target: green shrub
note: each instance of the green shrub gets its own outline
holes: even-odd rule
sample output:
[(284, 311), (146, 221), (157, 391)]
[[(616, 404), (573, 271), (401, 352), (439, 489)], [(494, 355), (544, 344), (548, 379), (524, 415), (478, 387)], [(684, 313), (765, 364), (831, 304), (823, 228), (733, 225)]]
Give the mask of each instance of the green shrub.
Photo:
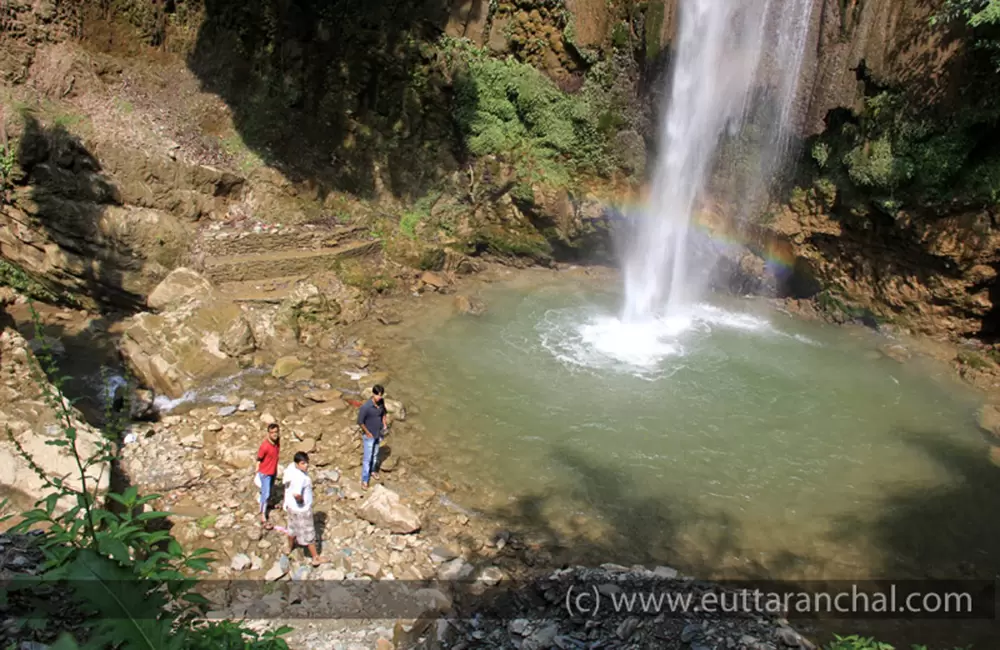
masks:
[(7, 286), (23, 294), (28, 297), (51, 303), (60, 302), (60, 296), (15, 264), (7, 260), (0, 259), (0, 286)]
[(836, 202), (837, 194), (837, 188), (835, 183), (830, 179), (826, 177), (820, 177), (813, 182), (813, 187), (817, 196), (823, 205), (827, 208), (832, 208)]
[(811, 151), (813, 159), (814, 159), (820, 168), (824, 168), (829, 158), (830, 150), (829, 146), (825, 143), (821, 141), (817, 141), (813, 146)]
[(544, 180), (553, 185), (569, 184), (571, 172), (607, 173), (611, 167), (606, 138), (600, 128), (600, 117), (582, 93), (576, 96), (562, 92), (546, 77), (532, 66), (510, 59), (502, 60), (489, 58), (480, 50), (465, 46), (451, 48), (450, 56), (458, 63), (454, 81), (455, 95), (455, 118), (469, 152), (477, 156), (494, 155), (513, 161), (518, 174), (528, 180)]
[[(862, 637), (858, 635), (843, 636), (835, 635), (835, 640), (824, 647), (824, 650), (895, 650), (894, 646), (874, 639), (869, 637)], [(912, 645), (910, 650), (928, 650), (927, 646), (923, 645)], [(953, 650), (963, 650), (960, 647)]]
[[(45, 443), (68, 450), (76, 463), (80, 488), (72, 486), (62, 477), (49, 477), (7, 428), (8, 439), (42, 481), (48, 491), (12, 530), (23, 533), (36, 528), (47, 530), (39, 546), (45, 558), (38, 578), (67, 592), (76, 611), (83, 616), (84, 640), (63, 633), (54, 647), (68, 650), (85, 640), (87, 648), (147, 648), (180, 649), (239, 648), (258, 650), (288, 650), (282, 637), (289, 627), (260, 635), (241, 624), (228, 621), (205, 621), (208, 603), (196, 590), (195, 574), (207, 571), (212, 560), (208, 548), (186, 552), (168, 530), (153, 530), (151, 525), (164, 520), (169, 513), (148, 509), (160, 495), (140, 496), (135, 486), (121, 492), (109, 491), (102, 502), (95, 486), (87, 481), (88, 469), (116, 461), (115, 443), (124, 431), (124, 419), (109, 410), (103, 439), (90, 456), (82, 456), (71, 403), (61, 389), (67, 379), (57, 374), (49, 348), (43, 347), (36, 357), (29, 356), (33, 378), (42, 391), (44, 401), (55, 411), (62, 435)], [(32, 603), (31, 616), (21, 621), (37, 629), (44, 629), (47, 621), (67, 616), (65, 602), (54, 603), (40, 594), (35, 580), (7, 583), (0, 591), (0, 599)], [(60, 515), (56, 513), (57, 502), (67, 500), (74, 505)], [(32, 307), (38, 338), (44, 341), (38, 316)], [(120, 413), (130, 412), (127, 403)]]
[(661, 48), (660, 36), (665, 18), (666, 3), (652, 2), (647, 5), (645, 16), (646, 58), (651, 61), (659, 55)]
[(617, 22), (613, 29), (611, 37), (612, 43), (615, 48), (622, 49), (629, 45), (630, 41), (630, 28), (626, 22)]
[(990, 365), (989, 361), (981, 355), (973, 351), (962, 350), (957, 353), (956, 358), (959, 363), (974, 369), (980, 370), (988, 368)]
[(855, 147), (845, 156), (844, 161), (851, 179), (856, 184), (882, 190), (891, 190), (910, 178), (912, 167), (908, 161), (899, 158), (894, 155), (891, 141), (888, 137), (884, 136), (874, 141), (867, 141)]

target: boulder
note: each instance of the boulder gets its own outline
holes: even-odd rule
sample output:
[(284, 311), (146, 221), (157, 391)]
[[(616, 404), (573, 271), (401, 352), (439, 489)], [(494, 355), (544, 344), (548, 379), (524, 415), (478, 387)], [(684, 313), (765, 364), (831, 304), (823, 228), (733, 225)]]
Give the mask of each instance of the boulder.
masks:
[(229, 326), (222, 334), (219, 346), (221, 351), (231, 357), (239, 357), (254, 352), (257, 348), (252, 329), (246, 317), (241, 314), (239, 318), (233, 321)]
[(461, 558), (456, 558), (443, 564), (438, 571), (438, 578), (443, 581), (450, 581), (463, 580), (471, 576), (475, 569)]
[[(45, 380), (32, 377), (32, 353), (25, 339), (14, 330), (5, 330), (0, 336), (0, 372), (6, 379), (0, 386), (0, 431), (8, 430), (47, 478), (61, 478), (72, 489), (80, 489), (81, 483), (77, 463), (67, 448), (46, 444), (65, 438), (60, 417), (45, 398), (43, 390), (53, 395), (54, 388)], [(36, 474), (4, 433), (0, 438), (0, 484), (17, 506), (27, 507), (50, 491), (41, 477)], [(96, 454), (104, 438), (101, 432), (87, 424), (80, 413), (68, 401), (66, 405), (77, 435), (77, 448), (84, 459)], [(110, 467), (105, 461), (90, 466), (86, 472), (88, 488), (104, 493), (109, 487)], [(74, 504), (65, 497), (56, 504), (56, 511), (61, 513)]]
[(192, 299), (205, 299), (212, 298), (215, 290), (210, 281), (192, 269), (181, 267), (170, 272), (162, 282), (154, 288), (147, 298), (147, 306), (154, 311), (163, 311), (175, 308)]
[(979, 424), (981, 428), (995, 436), (1000, 438), (1000, 405), (992, 404), (986, 404), (979, 410)]
[(877, 349), (880, 354), (899, 363), (903, 363), (907, 361), (911, 358), (911, 353), (904, 345), (887, 343), (878, 345)]
[(320, 403), (330, 402), (338, 400), (342, 397), (342, 393), (340, 391), (333, 389), (329, 389), (327, 390), (314, 390), (307, 392), (304, 396), (308, 399), (315, 402)]
[(401, 503), (399, 495), (381, 485), (376, 485), (357, 511), (358, 516), (381, 528), (397, 534), (407, 534), (417, 532), (421, 527), (420, 516), (407, 506)]
[(236, 373), (239, 368), (238, 362), (222, 349), (223, 338), (234, 322), (242, 318), (242, 311), (236, 303), (220, 299), (212, 299), (205, 302), (196, 300), (160, 314), (142, 313), (127, 320), (120, 347), (123, 356), (132, 371), (144, 385), (151, 387), (156, 392), (175, 399), (209, 379)]
[(272, 375), (276, 378), (282, 378), (287, 377), (299, 369), (305, 364), (296, 357), (292, 356), (288, 356), (277, 359), (272, 370)]
[(454, 300), (455, 307), (459, 312), (464, 314), (479, 315), (486, 311), (485, 303), (478, 299), (464, 295), (457, 295)]
[(421, 282), (434, 288), (435, 289), (440, 289), (446, 287), (451, 283), (445, 275), (431, 271), (426, 271), (421, 274), (420, 278)]
[(402, 402), (393, 399), (385, 398), (384, 402), (387, 412), (393, 420), (405, 421), (406, 417), (406, 412)]

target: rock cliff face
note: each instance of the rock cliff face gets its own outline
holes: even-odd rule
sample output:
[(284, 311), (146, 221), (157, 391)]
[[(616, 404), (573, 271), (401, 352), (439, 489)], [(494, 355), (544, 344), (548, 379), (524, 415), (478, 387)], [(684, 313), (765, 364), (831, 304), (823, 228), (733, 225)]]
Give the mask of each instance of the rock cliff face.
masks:
[(147, 292), (185, 257), (198, 219), (213, 214), (239, 193), (243, 181), (239, 177), (209, 168), (185, 165), (108, 144), (90, 148), (62, 127), (45, 128), (29, 116), (23, 131), (11, 134), (19, 143), (9, 203), (0, 207), (0, 253), (8, 260), (63, 292), (85, 302), (104, 301), (131, 306), (141, 305)]
[[(80, 473), (75, 460), (66, 447), (52, 446), (48, 443), (65, 440), (63, 427), (69, 424), (77, 430), (77, 448), (84, 460), (95, 454), (103, 438), (103, 433), (85, 422), (81, 414), (70, 404), (65, 407), (68, 419), (54, 407), (54, 390), (45, 377), (37, 375), (38, 362), (25, 339), (13, 329), (4, 329), (0, 334), (0, 425), (5, 429), (0, 447), (0, 489), (19, 506), (29, 509), (38, 496), (47, 492), (45, 480), (61, 479), (74, 489), (81, 489)], [(110, 466), (104, 461), (87, 469), (87, 489), (100, 494), (108, 489), (110, 478)], [(32, 459), (41, 475), (37, 474), (8, 439), (9, 434)], [(75, 505), (68, 500), (63, 500), (56, 506), (60, 511)]]
[[(68, 293), (89, 306), (101, 301), (141, 307), (149, 291), (178, 265), (204, 269), (196, 257), (205, 222), (341, 220), (340, 193), (361, 197), (408, 229), (405, 237), (385, 237), (388, 255), (422, 269), (453, 268), (460, 257), (488, 252), (512, 260), (613, 259), (603, 203), (633, 191), (656, 147), (656, 127), (680, 13), (680, 0), (638, 3), (597, 0), (426, 0), (421, 2), (345, 3), (209, 0), (175, 3), (123, 0), (111, 14), (79, 2), (7, 2), (0, 31), (0, 76), (12, 90), (1, 120), (17, 164), (4, 174), (0, 210), (0, 254), (56, 293)], [(990, 213), (962, 208), (927, 221), (912, 211), (872, 227), (845, 208), (786, 209), (765, 238), (784, 246), (817, 291), (830, 284), (868, 305), (921, 321), (918, 330), (964, 334), (982, 332), (993, 321), (993, 229)], [(895, 88), (911, 102), (947, 108), (964, 81), (967, 53), (960, 38), (928, 22), (934, 7), (922, 0), (816, 0), (799, 105), (802, 137), (826, 132), (830, 115), (862, 112), (872, 88)], [(523, 163), (521, 149), (505, 157), (471, 154), (455, 122), (457, 103), (453, 40), (465, 39), (497, 59), (508, 56), (543, 73), (563, 95), (595, 110), (592, 136), (607, 141), (605, 174), (567, 189), (552, 182), (551, 168)], [(233, 251), (220, 250), (214, 256), (243, 264)], [(545, 161), (563, 164), (566, 152)], [(740, 258), (735, 267), (756, 266)]]

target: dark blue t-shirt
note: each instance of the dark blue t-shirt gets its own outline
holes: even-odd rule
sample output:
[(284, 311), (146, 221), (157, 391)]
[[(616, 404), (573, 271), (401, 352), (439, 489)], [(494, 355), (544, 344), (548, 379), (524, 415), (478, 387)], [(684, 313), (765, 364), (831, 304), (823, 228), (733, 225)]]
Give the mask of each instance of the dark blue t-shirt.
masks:
[(378, 438), (382, 431), (382, 420), (384, 412), (384, 406), (381, 404), (375, 404), (371, 398), (360, 407), (357, 422), (359, 425), (364, 424), (368, 431)]

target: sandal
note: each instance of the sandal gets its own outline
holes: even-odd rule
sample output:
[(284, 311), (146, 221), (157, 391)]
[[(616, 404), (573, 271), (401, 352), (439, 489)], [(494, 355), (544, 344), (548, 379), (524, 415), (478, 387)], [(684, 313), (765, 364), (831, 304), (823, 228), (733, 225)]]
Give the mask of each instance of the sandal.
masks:
[(313, 567), (318, 567), (327, 562), (325, 558), (319, 557), (312, 560), (311, 563)]
[(262, 525), (263, 529), (269, 531), (274, 529), (274, 524), (270, 522), (263, 522)]

